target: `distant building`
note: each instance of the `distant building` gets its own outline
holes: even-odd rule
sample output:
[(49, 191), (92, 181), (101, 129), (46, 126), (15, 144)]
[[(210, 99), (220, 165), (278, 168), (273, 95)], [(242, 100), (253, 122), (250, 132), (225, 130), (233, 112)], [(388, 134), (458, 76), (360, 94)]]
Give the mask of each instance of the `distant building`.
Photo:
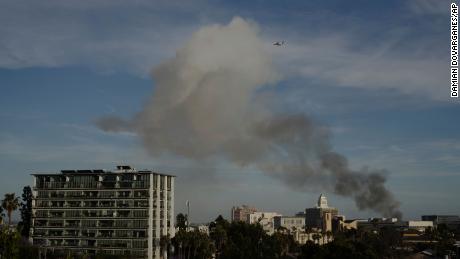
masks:
[(231, 214), (231, 219), (233, 222), (238, 221), (243, 221), (247, 223), (249, 223), (248, 219), (248, 215), (252, 213), (257, 212), (257, 210), (256, 208), (245, 205), (240, 206), (232, 207)]
[(422, 221), (432, 221), (435, 225), (442, 224), (446, 224), (460, 221), (460, 216), (456, 215), (422, 215), (421, 217)]
[(210, 234), (209, 230), (209, 226), (207, 225), (198, 225), (196, 229), (200, 232), (203, 233), (204, 233), (208, 235)]
[(332, 220), (332, 232), (335, 232), (333, 233), (344, 231), (353, 229), (357, 229), (358, 221), (354, 219), (350, 220), (346, 220), (345, 216), (343, 215), (336, 215), (338, 216), (334, 216)]
[(332, 218), (338, 214), (338, 209), (328, 206), (327, 198), (322, 193), (318, 199), (317, 206), (313, 208), (307, 208), (305, 211), (306, 227), (312, 228), (319, 229), (323, 231), (332, 231)]
[(305, 217), (303, 216), (275, 216), (274, 219), (274, 228), (276, 229), (283, 228), (289, 230), (301, 230), (305, 229)]
[(422, 216), (421, 217), (422, 221), (432, 221), (435, 226), (436, 226), (440, 224), (444, 224), (451, 227), (456, 227), (460, 226), (460, 216), (456, 215), (424, 215)]
[(367, 219), (357, 219), (357, 227), (360, 229), (379, 229), (385, 227), (392, 227), (397, 228), (401, 226), (401, 222), (400, 221), (399, 223), (397, 218), (371, 218)]
[(307, 241), (313, 241), (312, 235), (314, 234), (312, 233), (308, 233), (304, 231), (296, 231), (291, 235), (293, 235), (294, 241), (301, 245), (306, 244)]
[(273, 234), (275, 229), (274, 224), (274, 217), (281, 216), (283, 216), (281, 214), (274, 212), (255, 212), (248, 215), (247, 218), (249, 224), (260, 224), (266, 233), (270, 235)]
[(427, 221), (425, 220), (432, 221), (433, 221), (434, 228), (441, 224), (443, 224), (447, 226), (451, 231), (453, 231), (459, 235), (460, 235), (460, 217), (456, 215), (424, 215), (423, 217), (422, 215), (422, 220)]
[(433, 228), (433, 221), (417, 221), (411, 220), (413, 221), (403, 221), (401, 224), (402, 227), (405, 227), (409, 229), (414, 229), (423, 232), (428, 228)]
[(174, 222), (174, 176), (144, 170), (138, 171), (128, 166), (117, 166), (117, 170), (113, 171), (99, 170), (62, 170), (60, 174), (50, 173), (40, 173), (34, 174), (32, 211), (33, 215), (31, 233), (33, 244), (46, 250), (50, 250), (56, 253), (60, 252), (64, 254), (68, 251), (93, 255), (102, 250), (106, 253), (112, 255), (122, 255), (132, 258), (160, 258), (160, 238), (164, 236), (174, 237), (175, 233)]
[(322, 245), (332, 241), (334, 236), (330, 235), (325, 234), (327, 233), (315, 232), (308, 232), (305, 230), (297, 230), (292, 233), (291, 233), (294, 239), (294, 241), (301, 245), (307, 243), (305, 242), (311, 241), (317, 244)]
[[(209, 235), (209, 225), (199, 224), (193, 224), (188, 227), (184, 229), (188, 232), (198, 231), (205, 234)], [(179, 228), (177, 226), (175, 229), (176, 233), (179, 232)]]

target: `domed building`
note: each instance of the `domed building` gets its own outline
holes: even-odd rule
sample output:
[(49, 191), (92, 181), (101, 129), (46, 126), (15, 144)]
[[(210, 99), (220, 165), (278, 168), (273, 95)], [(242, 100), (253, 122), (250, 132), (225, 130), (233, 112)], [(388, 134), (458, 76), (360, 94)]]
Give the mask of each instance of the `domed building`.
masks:
[(338, 214), (338, 210), (333, 207), (329, 207), (328, 204), (327, 198), (324, 194), (320, 194), (317, 203), (316, 207), (311, 208), (307, 208), (305, 211), (306, 223), (306, 227), (323, 231), (332, 231), (332, 218)]

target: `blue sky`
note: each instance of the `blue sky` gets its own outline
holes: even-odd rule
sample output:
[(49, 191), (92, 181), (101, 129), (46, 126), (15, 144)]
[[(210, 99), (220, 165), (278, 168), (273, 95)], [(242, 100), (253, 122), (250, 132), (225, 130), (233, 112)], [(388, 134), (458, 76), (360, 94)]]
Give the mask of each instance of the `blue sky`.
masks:
[[(225, 162), (203, 170), (212, 170), (214, 177), (210, 180), (188, 172), (190, 161), (168, 154), (152, 157), (144, 149), (138, 137), (130, 133), (106, 133), (96, 127), (93, 122), (101, 116), (112, 114), (128, 118), (140, 110), (153, 92), (156, 84), (149, 75), (152, 68), (175, 55), (175, 51), (200, 27), (216, 23), (227, 24), (236, 15), (257, 24), (261, 38), (267, 41), (268, 48), (272, 41), (284, 39), (287, 43), (286, 47), (269, 50), (282, 79), (273, 87), (281, 109), (309, 114), (332, 129), (334, 148), (348, 157), (353, 168), (388, 168), (388, 186), (402, 203), (401, 208), (406, 217), (416, 218), (427, 213), (460, 214), (459, 191), (460, 174), (459, 101), (449, 98), (449, 1), (433, 0), (381, 1), (258, 1), (116, 1), (0, 1), (0, 193), (15, 192), (19, 194), (23, 186), (32, 183), (31, 173), (64, 169), (111, 168), (120, 163), (178, 174), (176, 210), (183, 211), (186, 198), (192, 201), (192, 215), (198, 221), (207, 221), (222, 213), (227, 216), (232, 205), (247, 203), (263, 209), (292, 214), (312, 205), (321, 191), (314, 189), (298, 192), (250, 168), (242, 169)], [(350, 200), (328, 193), (329, 202), (351, 217), (367, 217), (375, 214), (368, 211), (358, 211)]]

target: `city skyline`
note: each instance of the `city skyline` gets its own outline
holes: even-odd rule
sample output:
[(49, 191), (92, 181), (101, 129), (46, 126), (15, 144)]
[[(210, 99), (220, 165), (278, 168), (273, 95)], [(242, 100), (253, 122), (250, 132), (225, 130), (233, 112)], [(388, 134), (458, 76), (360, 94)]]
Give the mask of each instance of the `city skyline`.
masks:
[[(301, 189), (295, 188), (253, 164), (243, 167), (224, 157), (201, 157), (197, 160), (186, 153), (175, 153), (168, 149), (157, 149), (146, 146), (140, 131), (113, 132), (101, 129), (98, 120), (107, 116), (115, 116), (129, 122), (145, 109), (158, 90), (154, 69), (179, 56), (178, 51), (188, 44), (196, 31), (216, 25), (226, 28), (237, 18), (254, 27), (263, 50), (272, 61), (276, 79), (268, 78), (258, 90), (260, 101), (277, 100), (270, 107), (280, 113), (304, 113), (330, 132), (329, 140), (334, 151), (347, 157), (351, 170), (385, 169), (386, 186), (400, 203), (405, 220), (431, 214), (460, 214), (458, 183), (460, 179), (460, 144), (458, 115), (460, 111), (458, 100), (449, 97), (449, 2), (428, 0), (418, 1), (388, 1), (384, 3), (315, 3), (267, 1), (250, 3), (223, 1), (216, 3), (205, 1), (170, 2), (166, 1), (137, 1), (133, 4), (117, 1), (97, 1), (91, 4), (78, 1), (29, 3), (22, 1), (1, 1), (0, 15), (5, 21), (0, 27), (0, 121), (0, 191), (20, 193), (24, 185), (32, 185), (31, 174), (49, 172), (53, 173), (65, 169), (110, 169), (119, 164), (129, 164), (140, 170), (147, 169), (176, 175), (176, 213), (186, 212), (185, 200), (190, 200), (192, 222), (209, 222), (219, 214), (229, 219), (231, 206), (246, 204), (268, 211), (277, 211), (284, 215), (294, 215), (298, 210), (313, 206), (319, 193), (325, 193), (333, 205), (350, 218), (364, 218), (382, 215), (372, 210), (359, 210), (351, 199), (334, 194), (334, 190), (320, 185), (305, 185)], [(279, 47), (271, 44), (282, 40), (286, 43)]]

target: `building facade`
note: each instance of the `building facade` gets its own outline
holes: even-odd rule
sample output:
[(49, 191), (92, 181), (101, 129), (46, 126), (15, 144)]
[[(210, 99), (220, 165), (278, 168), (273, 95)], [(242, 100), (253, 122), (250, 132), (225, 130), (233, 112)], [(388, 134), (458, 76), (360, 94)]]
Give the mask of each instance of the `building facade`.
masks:
[(443, 224), (447, 226), (450, 230), (455, 231), (455, 232), (460, 234), (460, 216), (456, 215), (424, 215), (421, 217), (423, 222), (424, 221), (432, 221), (434, 226), (437, 227), (438, 225)]
[(34, 244), (48, 251), (59, 252), (73, 251), (78, 253), (91, 255), (101, 253), (116, 255), (125, 255), (130, 258), (160, 258), (160, 253), (166, 253), (166, 249), (160, 249), (160, 240), (166, 236), (173, 237), (175, 233), (174, 222), (174, 176), (148, 171), (138, 171), (128, 166), (117, 166), (117, 170), (112, 171), (100, 170), (63, 170), (57, 174), (40, 173), (34, 174), (32, 211), (33, 215), (31, 233), (31, 237)]
[(404, 227), (410, 229), (415, 229), (421, 232), (425, 232), (425, 230), (429, 228), (433, 228), (434, 226), (433, 222), (431, 221), (430, 221), (411, 220), (407, 221), (403, 221), (401, 224), (403, 228)]
[(358, 228), (358, 220), (354, 219), (350, 220), (346, 220), (346, 217), (343, 215), (337, 215), (332, 218), (332, 232), (335, 233)]
[(235, 222), (236, 221), (243, 221), (247, 223), (249, 223), (248, 219), (248, 215), (252, 213), (257, 212), (257, 210), (255, 207), (251, 207), (246, 205), (241, 205), (243, 206), (236, 206), (232, 207), (231, 212), (231, 220)]
[(281, 216), (283, 216), (282, 215), (276, 212), (255, 212), (248, 215), (247, 216), (247, 222), (250, 224), (260, 224), (265, 232), (271, 236), (274, 232), (275, 228), (274, 227), (274, 217)]
[(275, 216), (274, 219), (274, 228), (277, 229), (283, 228), (290, 231), (298, 230), (302, 230), (305, 229), (305, 217), (303, 216)]
[(307, 227), (324, 231), (324, 232), (328, 231), (332, 231), (332, 218), (338, 215), (338, 209), (328, 206), (327, 198), (322, 193), (318, 199), (317, 206), (313, 208), (308, 208), (305, 210), (306, 226)]

